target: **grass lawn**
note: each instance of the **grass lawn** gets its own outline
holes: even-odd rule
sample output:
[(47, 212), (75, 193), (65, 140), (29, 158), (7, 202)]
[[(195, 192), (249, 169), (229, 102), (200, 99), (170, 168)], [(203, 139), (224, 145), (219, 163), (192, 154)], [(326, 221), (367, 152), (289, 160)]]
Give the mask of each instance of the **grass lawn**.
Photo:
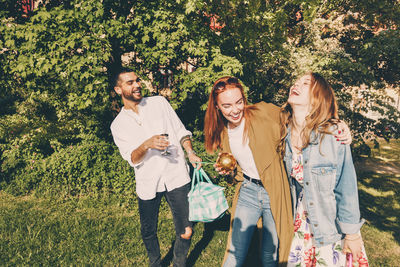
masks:
[[(65, 265), (147, 266), (146, 252), (140, 237), (139, 217), (135, 198), (121, 200), (113, 196), (90, 197), (86, 196), (67, 199), (39, 199), (33, 196), (15, 197), (0, 191), (0, 266), (20, 265), (47, 266)], [(371, 266), (400, 266), (400, 227), (399, 223), (400, 213), (400, 141), (398, 140), (381, 146), (380, 150), (373, 150), (373, 158), (363, 159), (356, 164), (359, 177), (359, 189), (361, 212), (367, 223), (361, 228)], [(223, 257), (227, 233), (227, 220), (223, 220), (209, 224), (196, 224), (191, 250), (188, 259), (188, 266), (219, 266)], [(164, 201), (159, 220), (159, 235), (162, 255), (165, 265), (169, 264), (172, 258), (171, 249), (174, 238), (172, 217)]]
[(400, 140), (392, 140), (389, 144), (382, 140), (381, 145), (379, 149), (373, 149), (372, 153), (373, 157), (362, 159), (356, 163), (356, 167), (359, 183), (359, 191), (361, 215), (367, 220), (362, 229), (363, 238), (371, 266), (400, 266), (400, 226), (399, 222), (400, 218)]

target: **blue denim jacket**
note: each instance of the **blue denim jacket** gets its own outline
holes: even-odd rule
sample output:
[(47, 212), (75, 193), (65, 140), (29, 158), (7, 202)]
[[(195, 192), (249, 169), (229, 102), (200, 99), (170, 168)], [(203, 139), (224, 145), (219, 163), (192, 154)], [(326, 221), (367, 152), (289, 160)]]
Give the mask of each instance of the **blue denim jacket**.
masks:
[[(337, 141), (333, 135), (326, 134), (322, 140), (314, 133), (312, 133), (310, 145), (303, 150), (304, 178), (304, 196), (303, 201), (307, 210), (312, 232), (314, 236), (317, 246), (323, 246), (337, 241), (341, 239), (343, 234), (353, 234), (359, 231), (364, 221), (360, 219), (360, 215), (358, 198), (357, 179), (349, 145), (344, 145)], [(286, 139), (286, 146), (284, 159), (289, 179), (294, 206), (293, 211), (296, 212), (297, 195), (299, 191), (290, 175), (292, 167), (292, 150), (290, 140), (291, 131), (289, 127)]]

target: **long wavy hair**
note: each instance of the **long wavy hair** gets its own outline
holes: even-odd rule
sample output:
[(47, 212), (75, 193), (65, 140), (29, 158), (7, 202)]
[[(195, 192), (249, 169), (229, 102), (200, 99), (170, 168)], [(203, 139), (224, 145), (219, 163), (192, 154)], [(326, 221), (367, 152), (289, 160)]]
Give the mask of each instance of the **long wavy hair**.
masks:
[(228, 122), (217, 107), (218, 105), (218, 95), (226, 90), (239, 89), (242, 95), (244, 103), (244, 115), (245, 121), (243, 138), (244, 142), (246, 140), (249, 126), (249, 122), (251, 115), (252, 106), (249, 106), (246, 97), (244, 93), (243, 87), (237, 78), (230, 76), (225, 76), (216, 80), (213, 85), (212, 90), (209, 95), (208, 105), (205, 116), (204, 125), (205, 147), (206, 151), (211, 154), (215, 152), (219, 148), (221, 148), (221, 135), (224, 128)]
[[(305, 126), (300, 134), (302, 141), (302, 149), (308, 146), (312, 140), (311, 140), (311, 133), (314, 132), (322, 139), (327, 133), (331, 135), (330, 127), (337, 124), (339, 120), (338, 115), (338, 107), (333, 90), (330, 84), (318, 73), (309, 72), (304, 75), (311, 75), (310, 92), (310, 98), (311, 110), (305, 119)], [(287, 130), (293, 121), (293, 109), (287, 101), (281, 108), (280, 114), (281, 130), (281, 136), (280, 143), (278, 146), (278, 151), (283, 157), (285, 148), (285, 139), (287, 135)]]

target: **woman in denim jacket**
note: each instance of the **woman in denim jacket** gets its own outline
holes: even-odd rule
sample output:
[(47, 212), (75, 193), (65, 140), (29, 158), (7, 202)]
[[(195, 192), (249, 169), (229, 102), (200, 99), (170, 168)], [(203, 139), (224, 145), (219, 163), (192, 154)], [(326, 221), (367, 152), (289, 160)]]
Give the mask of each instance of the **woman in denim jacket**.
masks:
[(283, 154), (292, 194), (294, 207), (294, 235), (287, 266), (345, 266), (347, 252), (362, 266), (369, 266), (360, 233), (360, 229), (364, 221), (360, 217), (357, 187), (357, 180), (349, 145), (345, 145), (338, 143), (335, 136), (338, 122), (337, 105), (333, 90), (323, 77), (315, 73), (309, 73), (299, 78), (291, 88), (287, 102), (281, 109), (281, 141), (279, 149)]

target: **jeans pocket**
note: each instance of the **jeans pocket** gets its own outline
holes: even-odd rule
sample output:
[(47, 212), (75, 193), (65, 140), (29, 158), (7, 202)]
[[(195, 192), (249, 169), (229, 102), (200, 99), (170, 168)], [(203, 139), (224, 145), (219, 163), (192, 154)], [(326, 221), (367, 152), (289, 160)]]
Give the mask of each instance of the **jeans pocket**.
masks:
[(245, 206), (254, 206), (256, 202), (257, 196), (257, 192), (254, 190), (253, 185), (252, 183), (246, 180), (243, 182), (239, 192), (238, 203), (238, 205)]

